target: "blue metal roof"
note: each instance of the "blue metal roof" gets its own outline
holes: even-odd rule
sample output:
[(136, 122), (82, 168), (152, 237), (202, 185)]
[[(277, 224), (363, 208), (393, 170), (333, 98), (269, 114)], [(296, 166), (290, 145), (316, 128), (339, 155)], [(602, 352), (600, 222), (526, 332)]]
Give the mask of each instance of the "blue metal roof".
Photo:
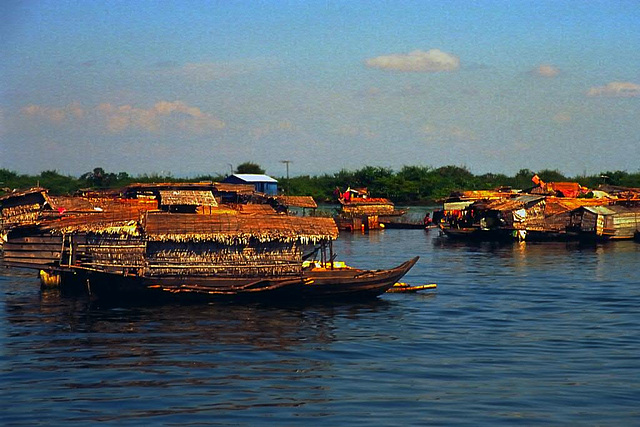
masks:
[(236, 177), (244, 181), (249, 183), (264, 182), (269, 182), (275, 183), (279, 182), (275, 179), (267, 175), (261, 174), (233, 174), (232, 176)]

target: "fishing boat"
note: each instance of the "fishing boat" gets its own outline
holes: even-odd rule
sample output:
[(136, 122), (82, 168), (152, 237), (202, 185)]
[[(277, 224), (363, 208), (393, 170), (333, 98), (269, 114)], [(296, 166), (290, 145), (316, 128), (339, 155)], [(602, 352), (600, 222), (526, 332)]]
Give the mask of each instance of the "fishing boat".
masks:
[(361, 299), (376, 297), (390, 290), (417, 262), (418, 256), (396, 267), (384, 270), (365, 270), (354, 268), (343, 270), (308, 271), (298, 276), (239, 278), (228, 278), (208, 276), (177, 276), (149, 277), (108, 273), (75, 269), (55, 268), (41, 271), (41, 279), (57, 286), (62, 285), (69, 289), (86, 292), (95, 299), (105, 301), (115, 300), (122, 301), (163, 301), (167, 300), (198, 301), (220, 300), (227, 299), (290, 302), (314, 300), (328, 300)]
[(416, 293), (420, 291), (432, 289), (437, 289), (437, 284), (413, 285), (413, 286), (403, 282), (400, 282), (395, 284), (386, 292), (391, 293)]

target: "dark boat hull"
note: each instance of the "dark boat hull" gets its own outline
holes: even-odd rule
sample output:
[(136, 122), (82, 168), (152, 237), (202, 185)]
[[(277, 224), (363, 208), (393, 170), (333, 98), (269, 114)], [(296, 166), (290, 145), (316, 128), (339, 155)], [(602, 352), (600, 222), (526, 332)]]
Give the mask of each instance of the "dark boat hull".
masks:
[(515, 240), (511, 232), (509, 232), (502, 230), (485, 230), (478, 228), (457, 228), (441, 227), (441, 229), (446, 236), (452, 239), (458, 240), (477, 241), (511, 241)]
[(101, 300), (132, 301), (152, 301), (172, 299), (198, 301), (222, 299), (231, 299), (276, 300), (280, 302), (292, 302), (300, 300), (329, 299), (356, 299), (376, 297), (386, 292), (414, 266), (419, 257), (416, 257), (396, 267), (388, 270), (330, 269), (319, 271), (307, 270), (302, 276), (263, 278), (235, 278), (174, 276), (154, 277), (123, 276), (99, 272), (63, 272), (62, 285), (75, 290), (86, 290), (93, 298)]

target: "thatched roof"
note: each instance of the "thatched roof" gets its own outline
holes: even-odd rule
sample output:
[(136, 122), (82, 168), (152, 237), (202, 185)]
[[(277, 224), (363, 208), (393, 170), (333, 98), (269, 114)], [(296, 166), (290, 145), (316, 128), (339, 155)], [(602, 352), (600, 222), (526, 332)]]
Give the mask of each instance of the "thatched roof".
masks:
[(583, 206), (592, 206), (607, 205), (610, 201), (605, 199), (569, 198), (561, 198), (549, 196), (535, 195), (523, 195), (512, 199), (502, 200), (498, 200), (488, 203), (484, 208), (499, 211), (511, 211), (528, 207), (541, 202), (545, 203), (545, 215), (553, 215), (577, 209)]
[(313, 197), (309, 196), (283, 196), (277, 196), (276, 199), (281, 205), (288, 207), (311, 208), (316, 209), (318, 206)]
[(144, 191), (167, 190), (211, 190), (214, 186), (213, 182), (208, 181), (206, 182), (172, 182), (150, 183), (133, 183), (122, 189), (125, 191), (129, 190), (136, 191)]
[(263, 242), (276, 241), (310, 243), (338, 238), (338, 230), (332, 218), (322, 218), (298, 217), (282, 215), (232, 215), (228, 214), (210, 215), (175, 214), (150, 212), (146, 217), (143, 227), (145, 233), (150, 241), (176, 241), (180, 242), (195, 241), (215, 241), (227, 244), (246, 243), (253, 239)]
[(36, 187), (26, 190), (16, 191), (0, 196), (0, 210), (6, 207), (17, 206), (25, 204), (33, 204), (37, 199), (37, 203), (42, 204), (48, 199), (47, 190), (40, 187)]
[(499, 199), (482, 204), (486, 207), (486, 209), (498, 211), (508, 211), (517, 210), (522, 208), (528, 206), (534, 205), (540, 202), (543, 202), (546, 198), (545, 196), (537, 195), (523, 195), (517, 197), (513, 199)]
[(569, 198), (548, 197), (546, 200), (545, 214), (549, 215), (561, 213), (575, 210), (585, 206), (605, 206), (609, 205), (610, 201), (606, 199)]
[(27, 195), (39, 193), (44, 193), (47, 191), (45, 188), (39, 187), (35, 187), (26, 190), (14, 191), (4, 195), (0, 196), (0, 202), (6, 200), (14, 198), (19, 198)]
[(275, 214), (276, 212), (273, 207), (267, 204), (254, 204), (248, 203), (250, 204), (237, 204), (233, 205), (236, 210), (242, 214), (249, 215), (262, 215)]
[(343, 205), (348, 206), (354, 206), (375, 205), (389, 205), (393, 206), (394, 204), (389, 199), (383, 198), (353, 198), (352, 200), (346, 201), (342, 199), (340, 201)]
[(138, 221), (140, 217), (140, 211), (133, 209), (123, 209), (119, 211), (99, 212), (90, 214), (66, 216), (53, 220), (41, 224), (40, 228), (53, 234), (68, 234), (78, 232), (84, 232), (100, 234), (124, 234), (138, 237), (139, 233)]
[(216, 206), (218, 205), (211, 191), (199, 190), (159, 190), (160, 200), (160, 204), (164, 206)]
[(240, 184), (224, 183), (216, 182), (214, 184), (214, 188), (217, 192), (224, 193), (251, 194), (255, 192), (255, 187), (251, 184)]
[(48, 201), (52, 209), (60, 211), (92, 211), (98, 206), (87, 198), (82, 197), (64, 196), (52, 196), (48, 196)]

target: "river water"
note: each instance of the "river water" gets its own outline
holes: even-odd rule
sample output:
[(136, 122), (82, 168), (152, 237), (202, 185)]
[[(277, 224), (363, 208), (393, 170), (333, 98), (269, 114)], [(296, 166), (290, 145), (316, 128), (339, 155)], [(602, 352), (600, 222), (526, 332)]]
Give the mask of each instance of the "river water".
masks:
[(450, 242), (436, 231), (388, 230), (368, 234), (342, 234), (334, 246), (341, 260), (362, 268), (390, 268), (417, 254), (422, 258), (404, 280), (411, 284), (437, 283), (437, 290), (414, 294), (387, 294), (368, 302), (295, 306), (233, 305), (227, 304), (100, 307), (81, 297), (62, 296), (56, 291), (41, 292), (35, 271), (0, 269), (0, 404), (3, 425), (85, 425), (101, 422), (108, 425), (174, 424), (239, 425), (515, 425), (640, 425), (640, 244), (628, 241), (586, 246), (561, 243), (464, 244)]

